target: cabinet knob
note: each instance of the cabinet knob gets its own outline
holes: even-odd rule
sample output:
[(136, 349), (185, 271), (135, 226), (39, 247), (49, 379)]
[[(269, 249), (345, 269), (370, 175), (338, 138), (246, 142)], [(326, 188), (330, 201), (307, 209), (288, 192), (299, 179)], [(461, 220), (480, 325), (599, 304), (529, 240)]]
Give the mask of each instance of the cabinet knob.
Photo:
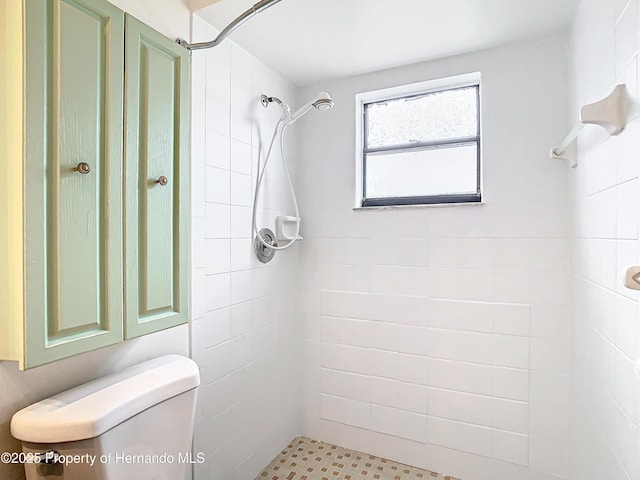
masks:
[(90, 173), (91, 169), (89, 164), (85, 162), (81, 162), (77, 164), (76, 170), (81, 174), (85, 175), (89, 173)]
[(156, 182), (162, 186), (166, 186), (168, 184), (168, 180), (167, 177), (163, 176), (160, 176)]

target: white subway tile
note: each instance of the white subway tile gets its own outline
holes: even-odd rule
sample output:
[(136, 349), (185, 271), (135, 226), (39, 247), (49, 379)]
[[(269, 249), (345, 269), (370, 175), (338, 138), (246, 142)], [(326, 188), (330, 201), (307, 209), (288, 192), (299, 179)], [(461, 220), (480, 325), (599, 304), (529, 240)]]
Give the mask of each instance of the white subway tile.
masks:
[(609, 189), (596, 193), (579, 201), (577, 205), (577, 236), (584, 237), (606, 239), (613, 239), (616, 235), (616, 216), (617, 194), (616, 189), (610, 188)]
[[(367, 371), (368, 375), (392, 379), (398, 378), (402, 380), (406, 377), (398, 372), (403, 366), (399, 353), (386, 350), (369, 349), (368, 354), (369, 363)], [(428, 374), (428, 371), (423, 372), (421, 368), (425, 368), (423, 364), (427, 360), (418, 359), (413, 363), (417, 371), (410, 371), (406, 378), (417, 383), (423, 383)]]
[(332, 343), (336, 343), (341, 345), (345, 345), (344, 330), (344, 319), (331, 317), (320, 317), (320, 340), (323, 342)]
[(217, 101), (213, 99), (207, 99), (206, 112), (206, 122), (207, 130), (215, 132), (228, 137), (230, 134), (230, 117), (231, 107), (228, 102)]
[(488, 334), (468, 332), (462, 332), (443, 330), (429, 329), (427, 338), (429, 355), (437, 358), (490, 365), (493, 363), (493, 336)]
[(362, 402), (322, 394), (320, 404), (320, 416), (323, 418), (358, 427), (365, 428), (371, 428), (371, 411), (369, 403)]
[(371, 249), (370, 240), (365, 238), (325, 238), (320, 243), (318, 249), (318, 263), (324, 263), (358, 265), (368, 265), (374, 260), (373, 253)]
[(497, 429), (512, 432), (524, 434), (529, 433), (529, 404), (525, 402), (494, 398), (492, 403), (493, 413), (491, 426)]
[(524, 401), (528, 401), (529, 397), (529, 370), (495, 367), (493, 370), (493, 392), (494, 396), (507, 399)]
[(252, 208), (250, 207), (231, 205), (230, 208), (230, 238), (252, 238), (255, 236), (252, 231)]
[(568, 373), (569, 369), (569, 360), (570, 354), (568, 341), (562, 340), (555, 340), (535, 338), (531, 340), (531, 369), (560, 373)]
[(221, 239), (230, 237), (230, 206), (228, 205), (212, 203), (206, 203), (206, 230), (205, 234), (207, 239), (212, 239), (216, 238)]
[(640, 181), (633, 179), (618, 186), (617, 189), (617, 239), (638, 240), (638, 229), (639, 203), (640, 195), (638, 192), (640, 189)]
[(319, 282), (320, 280), (319, 288), (326, 290), (331, 290), (355, 292), (360, 292), (365, 293), (369, 291), (369, 270), (368, 266), (349, 265), (333, 265), (327, 264), (318, 266)]
[(206, 267), (207, 275), (210, 275), (222, 273), (226, 273), (230, 271), (230, 241), (227, 239), (207, 239), (206, 242)]
[(494, 272), (485, 270), (443, 269), (430, 269), (428, 277), (429, 290), (428, 290), (430, 298), (442, 299), (463, 300), (482, 301), (493, 298), (494, 288)]
[(622, 133), (616, 138), (617, 154), (616, 171), (617, 175), (616, 178), (618, 184), (638, 177), (640, 165), (637, 159), (637, 153), (640, 149), (640, 122), (634, 121), (626, 126)]
[(252, 194), (252, 179), (250, 176), (232, 172), (230, 175), (230, 201), (231, 205), (248, 207), (252, 206), (253, 201)]
[(228, 171), (212, 167), (206, 167), (206, 201), (215, 203), (228, 204), (230, 203), (230, 194), (231, 184), (230, 175)]
[(252, 330), (253, 316), (258, 313), (254, 307), (255, 301), (248, 302), (234, 305), (230, 308), (230, 325), (233, 336), (238, 336), (247, 334)]
[(527, 435), (497, 430), (493, 430), (492, 435), (492, 455), (495, 459), (527, 467), (529, 463), (529, 438)]
[(529, 434), (536, 436), (549, 438), (565, 442), (568, 441), (569, 433), (569, 410), (565, 407), (534, 404), (529, 405), (530, 421)]
[(429, 417), (429, 430), (428, 439), (430, 443), (470, 453), (487, 457), (491, 457), (492, 451), (492, 429), (438, 418), (436, 417)]
[(231, 77), (230, 64), (231, 44), (229, 43), (219, 45), (222, 47), (205, 51), (203, 56), (206, 56), (206, 95), (208, 100), (212, 102), (217, 102), (230, 103)]
[(371, 373), (370, 353), (368, 349), (354, 346), (344, 346), (342, 350), (343, 359), (344, 363), (343, 370), (348, 372), (366, 375), (370, 375)]
[[(397, 338), (397, 347), (399, 351), (410, 354), (419, 355), (423, 355), (438, 356), (431, 346), (438, 341), (434, 337), (439, 336), (439, 332), (434, 331), (425, 327), (398, 325), (395, 331)], [(442, 349), (446, 348), (443, 344)]]
[(367, 321), (346, 319), (338, 319), (342, 327), (344, 336), (344, 344), (347, 345), (361, 347), (365, 348), (369, 347), (371, 333)]
[(497, 366), (524, 369), (528, 369), (529, 365), (530, 341), (529, 337), (524, 337), (501, 335), (494, 335), (492, 346), (493, 352), (493, 363)]
[(560, 305), (566, 305), (568, 302), (570, 288), (569, 285), (569, 275), (565, 273), (555, 272), (532, 272), (532, 286), (531, 301), (535, 304)]
[(321, 369), (321, 393), (330, 395), (347, 398), (364, 402), (369, 402), (371, 399), (371, 378), (367, 376), (354, 374), (326, 369)]
[(625, 297), (619, 296), (616, 301), (616, 327), (615, 344), (630, 358), (637, 358), (638, 354), (638, 342), (640, 338), (640, 325), (638, 321), (638, 303)]
[(398, 353), (392, 356), (395, 361), (396, 369), (394, 373), (394, 378), (400, 381), (422, 385), (429, 385), (430, 381), (431, 367), (432, 365), (429, 358), (417, 355), (411, 355), (402, 353)]
[(206, 325), (205, 336), (206, 347), (210, 348), (228, 341), (232, 338), (231, 317), (229, 308), (223, 308), (212, 312), (208, 312), (204, 321)]
[(492, 398), (488, 396), (477, 395), (441, 389), (431, 388), (429, 394), (429, 415), (431, 416), (488, 427), (492, 427)]
[(230, 263), (231, 271), (247, 270), (260, 267), (261, 265), (255, 254), (253, 241), (250, 239), (230, 239), (230, 256), (231, 254)]
[[(322, 291), (320, 294), (320, 311), (323, 315), (347, 318), (362, 319), (368, 319), (372, 317), (372, 304), (371, 295), (364, 293), (360, 293), (333, 291)], [(398, 317), (397, 321), (402, 321)]]
[(506, 271), (568, 271), (569, 267), (568, 254), (568, 241), (564, 239), (511, 238), (496, 240), (496, 269)]
[(566, 443), (540, 437), (532, 436), (529, 438), (530, 452), (529, 463), (532, 468), (542, 471), (546, 473), (553, 474), (560, 476), (566, 476), (568, 472), (568, 449)]
[(569, 380), (568, 375), (564, 374), (550, 372), (536, 371), (530, 372), (530, 394), (529, 401), (533, 403), (537, 403), (554, 406), (567, 406), (569, 394)]
[(637, 375), (634, 372), (634, 361), (622, 354), (617, 352), (615, 362), (616, 362), (615, 397), (618, 403), (632, 422), (637, 423), (638, 417), (639, 384)]
[(569, 337), (570, 313), (568, 307), (535, 305), (531, 307), (531, 336), (537, 338), (545, 338), (561, 340), (565, 340)]
[(494, 308), (492, 304), (488, 303), (458, 301), (440, 300), (430, 300), (429, 305), (429, 318), (428, 325), (437, 328), (492, 333), (494, 330)]
[(344, 370), (345, 367), (344, 352), (345, 347), (341, 345), (337, 345), (330, 343), (326, 343), (322, 342), (320, 346), (319, 367), (337, 370)]
[(227, 272), (226, 274), (206, 275), (206, 307), (207, 311), (217, 310), (221, 308), (228, 307), (231, 303), (231, 276)]
[(411, 239), (395, 238), (391, 239), (383, 238), (375, 238), (370, 240), (368, 253), (370, 254), (368, 260), (371, 264), (378, 265), (415, 266), (429, 266), (429, 255), (428, 240), (424, 239)]
[(230, 148), (230, 156), (231, 160), (230, 165), (230, 171), (250, 176), (252, 172), (251, 169), (251, 163), (252, 159), (251, 154), (251, 145), (232, 138)]
[(368, 295), (369, 318), (376, 320), (387, 322), (393, 322), (405, 325), (426, 326), (432, 313), (430, 300), (423, 297), (397, 296), (384, 295)]
[(530, 307), (527, 305), (501, 304), (494, 304), (494, 332), (498, 334), (524, 336), (528, 336), (530, 331)]
[(367, 346), (374, 349), (382, 350), (397, 351), (403, 348), (403, 344), (400, 336), (401, 326), (394, 323), (371, 321), (367, 321), (365, 327), (368, 331), (367, 342)]
[(230, 170), (230, 160), (231, 156), (230, 145), (230, 140), (228, 136), (212, 131), (206, 131), (206, 165), (226, 170)]
[(490, 239), (472, 238), (435, 238), (429, 241), (429, 265), (434, 268), (477, 269), (484, 269), (488, 270), (493, 268), (495, 259), (497, 254), (495, 241)]
[(231, 273), (230, 277), (231, 285), (231, 304), (242, 303), (253, 299), (260, 295), (256, 296), (255, 287), (256, 282), (255, 275), (256, 271), (237, 271)]
[(371, 402), (374, 404), (392, 407), (407, 411), (426, 415), (428, 411), (428, 402), (429, 390), (426, 386), (407, 383), (385, 378), (371, 377)]
[(532, 294), (533, 273), (529, 272), (515, 271), (494, 271), (494, 279), (495, 291), (492, 298), (497, 302), (502, 303), (531, 304)]
[(632, 1), (618, 20), (615, 29), (616, 68), (616, 73), (620, 75), (637, 50), (637, 34), (638, 20), (636, 6), (636, 2)]
[(427, 285), (429, 272), (425, 268), (415, 267), (383, 266), (372, 266), (370, 275), (371, 279), (371, 292), (376, 294), (391, 295), (406, 295), (425, 296), (429, 290)]
[(429, 385), (443, 389), (447, 389), (470, 393), (474, 393), (484, 395), (492, 395), (493, 390), (492, 385), (493, 368), (490, 366), (435, 359), (430, 359), (429, 366)]
[(371, 405), (371, 427), (373, 430), (389, 434), (423, 443), (427, 442), (427, 416), (401, 410), (390, 407), (375, 405)]

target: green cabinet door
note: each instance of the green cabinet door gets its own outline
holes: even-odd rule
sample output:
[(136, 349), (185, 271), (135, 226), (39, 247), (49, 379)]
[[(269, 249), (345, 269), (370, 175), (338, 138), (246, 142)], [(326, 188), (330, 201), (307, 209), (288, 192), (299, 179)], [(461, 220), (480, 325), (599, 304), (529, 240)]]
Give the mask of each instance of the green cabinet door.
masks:
[(25, 0), (25, 199), (25, 318), (26, 368), (122, 341), (123, 334), (122, 277), (122, 175), (124, 14), (104, 0)]
[(189, 125), (188, 121), (189, 83), (189, 58), (188, 51), (127, 14), (126, 19), (125, 77), (125, 325), (125, 338), (131, 338), (188, 322), (188, 307), (189, 193)]

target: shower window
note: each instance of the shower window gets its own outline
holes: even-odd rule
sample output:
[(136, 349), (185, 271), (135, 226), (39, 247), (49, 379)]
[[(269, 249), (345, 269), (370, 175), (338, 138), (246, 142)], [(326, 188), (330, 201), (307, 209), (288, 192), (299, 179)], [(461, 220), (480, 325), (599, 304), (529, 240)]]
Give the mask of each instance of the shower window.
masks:
[(359, 179), (357, 207), (481, 202), (481, 178), (480, 93), (479, 74), (464, 76), (357, 95), (360, 123), (360, 140), (357, 170)]

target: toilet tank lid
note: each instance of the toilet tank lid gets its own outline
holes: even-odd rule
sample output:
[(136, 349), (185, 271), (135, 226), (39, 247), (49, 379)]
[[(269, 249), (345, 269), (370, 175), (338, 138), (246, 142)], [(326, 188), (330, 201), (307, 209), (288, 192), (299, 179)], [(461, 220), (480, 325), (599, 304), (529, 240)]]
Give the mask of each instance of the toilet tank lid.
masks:
[(190, 359), (179, 355), (168, 355), (127, 368), (117, 373), (102, 377), (29, 406), (16, 413), (11, 419), (11, 432), (14, 437), (22, 441), (37, 443), (56, 443), (82, 440), (96, 437), (141, 412), (163, 401), (197, 387), (200, 382), (198, 366)]

